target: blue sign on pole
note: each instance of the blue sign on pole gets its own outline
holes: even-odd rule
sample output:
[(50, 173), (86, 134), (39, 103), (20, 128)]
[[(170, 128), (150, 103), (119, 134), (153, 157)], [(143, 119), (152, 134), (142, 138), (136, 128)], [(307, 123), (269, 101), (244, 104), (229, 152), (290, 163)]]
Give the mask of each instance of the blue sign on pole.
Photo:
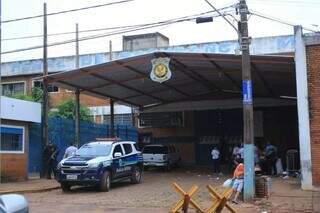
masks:
[(246, 104), (252, 104), (252, 81), (248, 80), (243, 80), (242, 82), (243, 98), (243, 103)]

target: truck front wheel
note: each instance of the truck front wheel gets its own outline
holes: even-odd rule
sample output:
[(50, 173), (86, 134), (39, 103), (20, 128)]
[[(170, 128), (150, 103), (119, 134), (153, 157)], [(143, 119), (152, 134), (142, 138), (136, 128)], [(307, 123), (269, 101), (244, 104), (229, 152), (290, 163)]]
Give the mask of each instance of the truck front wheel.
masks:
[(100, 191), (106, 192), (110, 190), (111, 181), (110, 177), (110, 173), (109, 171), (105, 171), (102, 176), (101, 178), (99, 187)]

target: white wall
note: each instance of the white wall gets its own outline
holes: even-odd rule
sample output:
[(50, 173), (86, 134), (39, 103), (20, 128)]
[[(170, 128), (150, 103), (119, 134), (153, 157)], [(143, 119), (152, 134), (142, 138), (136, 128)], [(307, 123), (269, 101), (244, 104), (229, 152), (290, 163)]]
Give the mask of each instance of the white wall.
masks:
[(5, 119), (23, 121), (40, 123), (41, 121), (41, 105), (42, 104), (29, 101), (20, 100), (18, 99), (10, 98), (3, 96), (1, 96), (1, 110), (0, 108), (1, 114), (1, 119)]

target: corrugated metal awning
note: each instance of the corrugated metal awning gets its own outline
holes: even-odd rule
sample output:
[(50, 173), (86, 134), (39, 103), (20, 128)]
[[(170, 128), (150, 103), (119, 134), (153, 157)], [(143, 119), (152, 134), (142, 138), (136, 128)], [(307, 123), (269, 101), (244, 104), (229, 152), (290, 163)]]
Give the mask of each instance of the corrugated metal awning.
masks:
[[(146, 107), (186, 101), (219, 100), (241, 98), (242, 94), (242, 89), (241, 56), (221, 54), (182, 53), (156, 52), (155, 53), (147, 54), (105, 63), (50, 75), (46, 76), (48, 82), (67, 89), (72, 90), (79, 89), (83, 92), (98, 97), (111, 98), (122, 103), (139, 107)], [(296, 97), (295, 83), (294, 60), (292, 56), (251, 56), (253, 87), (253, 94), (255, 98), (279, 98), (283, 96)], [(166, 57), (170, 58), (170, 68), (172, 72), (172, 76), (170, 80), (160, 83), (152, 81), (149, 76), (152, 68), (151, 60), (159, 57)]]

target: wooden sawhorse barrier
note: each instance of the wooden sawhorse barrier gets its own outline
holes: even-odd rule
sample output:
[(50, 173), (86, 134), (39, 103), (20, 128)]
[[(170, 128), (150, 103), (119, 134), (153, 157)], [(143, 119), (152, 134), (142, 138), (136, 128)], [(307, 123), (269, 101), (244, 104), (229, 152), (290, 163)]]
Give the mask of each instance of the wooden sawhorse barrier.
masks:
[(181, 195), (182, 197), (177, 203), (176, 202), (172, 208), (171, 207), (170, 213), (178, 213), (180, 209), (181, 210), (185, 213), (187, 213), (188, 212), (189, 204), (199, 212), (202, 213), (204, 213), (204, 209), (203, 211), (200, 206), (191, 198), (196, 192), (198, 190), (198, 186), (192, 186), (190, 190), (187, 192), (186, 192), (176, 183), (172, 183), (173, 187), (177, 193)]
[(174, 204), (170, 211), (170, 213), (177, 213), (181, 210), (185, 213), (189, 212), (188, 211), (189, 205), (195, 209), (200, 213), (220, 213), (223, 209), (225, 207), (232, 213), (236, 213), (236, 211), (228, 204), (228, 200), (231, 196), (233, 192), (233, 188), (228, 188), (224, 190), (221, 194), (215, 189), (212, 186), (208, 185), (206, 185), (213, 200), (213, 201), (211, 205), (208, 209), (204, 210), (191, 198), (197, 191), (198, 187), (194, 185), (191, 188), (188, 192), (186, 192), (176, 183), (172, 183), (173, 187), (178, 194), (180, 194), (182, 198), (177, 202)]
[(220, 195), (218, 191), (211, 186), (209, 185), (207, 185), (207, 189), (208, 189), (210, 194), (213, 199), (213, 201), (211, 205), (206, 211), (206, 213), (220, 213), (225, 206), (231, 213), (236, 213), (236, 211), (228, 204), (228, 200), (231, 196), (233, 192), (233, 190), (232, 188), (228, 188), (223, 191), (221, 195)]

